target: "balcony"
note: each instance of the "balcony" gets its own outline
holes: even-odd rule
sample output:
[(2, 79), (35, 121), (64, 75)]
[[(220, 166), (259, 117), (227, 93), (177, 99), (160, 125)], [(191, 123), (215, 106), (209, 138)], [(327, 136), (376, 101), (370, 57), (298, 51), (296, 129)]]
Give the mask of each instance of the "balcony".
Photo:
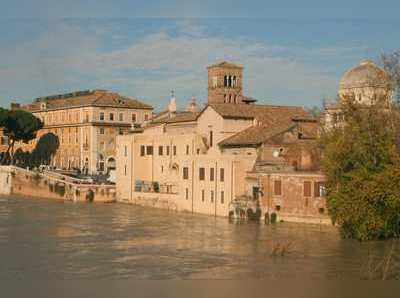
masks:
[(135, 187), (134, 191), (136, 192), (151, 193), (172, 194), (178, 194), (178, 186), (173, 184), (160, 184), (159, 182), (155, 182), (140, 180), (136, 180), (135, 183)]

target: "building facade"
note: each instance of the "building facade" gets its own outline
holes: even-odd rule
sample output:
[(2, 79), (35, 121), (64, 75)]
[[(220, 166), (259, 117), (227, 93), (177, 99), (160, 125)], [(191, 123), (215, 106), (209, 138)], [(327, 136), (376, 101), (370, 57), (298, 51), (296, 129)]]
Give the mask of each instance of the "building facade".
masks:
[[(286, 219), (292, 215), (297, 218), (326, 218), (323, 194), (323, 176), (313, 162), (312, 150), (308, 148), (315, 138), (318, 124), (302, 107), (256, 105), (254, 100), (242, 95), (242, 67), (226, 62), (208, 67), (208, 105), (200, 111), (177, 111), (174, 96), (167, 111), (161, 113), (140, 132), (117, 137), (117, 198), (122, 201), (163, 208), (220, 216), (228, 216), (232, 210), (234, 202), (241, 198), (257, 203), (262, 215), (276, 213)], [(303, 191), (304, 184), (309, 188)], [(278, 180), (281, 188), (278, 192)]]
[(38, 98), (31, 104), (26, 105), (12, 104), (12, 109), (21, 109), (31, 112), (43, 121), (44, 127), (37, 134), (37, 138), (27, 145), (23, 144), (19, 146), (23, 151), (32, 151), (44, 136), (51, 136), (57, 139), (58, 148), (51, 160), (52, 165), (62, 169), (79, 169), (87, 173), (93, 174), (106, 173), (117, 165), (115, 153), (116, 145), (116, 136), (128, 133), (134, 125), (140, 125), (151, 119), (152, 107), (137, 100), (125, 97), (115, 93), (102, 90), (84, 91), (60, 95)]

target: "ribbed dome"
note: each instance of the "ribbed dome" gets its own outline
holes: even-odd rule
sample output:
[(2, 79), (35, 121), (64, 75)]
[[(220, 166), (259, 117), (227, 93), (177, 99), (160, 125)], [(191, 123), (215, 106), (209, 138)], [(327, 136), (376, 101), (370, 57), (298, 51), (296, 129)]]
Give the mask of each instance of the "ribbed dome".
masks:
[(343, 89), (355, 88), (372, 87), (381, 87), (385, 88), (390, 86), (390, 79), (388, 75), (385, 71), (369, 60), (362, 61), (358, 66), (346, 72), (343, 76), (340, 82), (340, 88)]

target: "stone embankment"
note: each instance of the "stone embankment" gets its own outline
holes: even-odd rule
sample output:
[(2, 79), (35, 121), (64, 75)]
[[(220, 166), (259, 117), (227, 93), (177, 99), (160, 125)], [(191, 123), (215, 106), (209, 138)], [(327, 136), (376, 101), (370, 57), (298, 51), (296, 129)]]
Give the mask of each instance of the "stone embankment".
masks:
[(116, 196), (115, 185), (85, 184), (82, 180), (59, 174), (51, 172), (40, 173), (11, 166), (0, 166), (0, 195), (16, 195), (34, 197), (38, 197), (54, 199), (76, 201), (82, 201), (101, 202), (108, 203), (116, 201)]

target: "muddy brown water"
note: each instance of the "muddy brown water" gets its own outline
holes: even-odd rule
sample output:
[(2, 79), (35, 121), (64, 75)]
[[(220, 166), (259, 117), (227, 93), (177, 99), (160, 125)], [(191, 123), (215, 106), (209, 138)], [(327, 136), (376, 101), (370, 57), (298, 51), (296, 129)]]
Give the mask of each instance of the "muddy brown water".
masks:
[[(362, 243), (341, 239), (336, 227), (288, 223), (269, 225), (250, 223), (230, 223), (227, 219), (167, 211), (122, 204), (100, 204), (61, 202), (39, 199), (2, 196), (0, 200), (0, 279), (16, 278), (31, 279), (117, 279), (125, 278), (144, 279), (232, 279), (289, 278), (304, 277), (321, 279), (340, 278), (379, 278), (379, 263), (392, 247), (391, 241)], [(389, 264), (388, 278), (396, 278), (400, 263), (400, 249), (396, 245)], [(378, 268), (372, 276), (369, 268)], [(285, 247), (283, 253), (280, 247)]]

